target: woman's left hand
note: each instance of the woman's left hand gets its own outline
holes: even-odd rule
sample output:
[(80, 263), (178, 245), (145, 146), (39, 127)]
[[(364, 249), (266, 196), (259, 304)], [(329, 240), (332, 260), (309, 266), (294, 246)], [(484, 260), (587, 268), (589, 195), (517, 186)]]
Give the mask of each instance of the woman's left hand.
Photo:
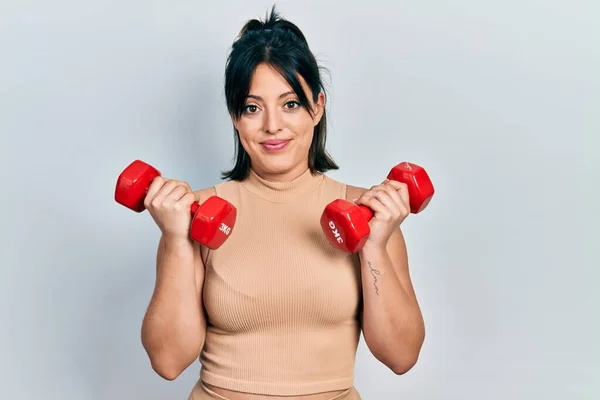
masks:
[(359, 198), (354, 201), (355, 204), (367, 206), (373, 211), (374, 215), (369, 224), (371, 232), (364, 247), (370, 246), (377, 247), (384, 250), (391, 235), (407, 217), (410, 212), (409, 194), (407, 184), (396, 181), (386, 179), (380, 185), (374, 186), (362, 194)]

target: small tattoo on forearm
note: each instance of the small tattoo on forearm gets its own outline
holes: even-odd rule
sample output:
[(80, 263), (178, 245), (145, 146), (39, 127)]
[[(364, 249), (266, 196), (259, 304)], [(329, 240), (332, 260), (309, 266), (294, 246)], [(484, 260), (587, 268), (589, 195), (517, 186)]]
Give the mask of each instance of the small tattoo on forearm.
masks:
[(379, 295), (379, 290), (377, 284), (378, 280), (377, 276), (381, 275), (380, 274), (380, 271), (376, 269), (373, 268), (370, 262), (368, 262), (368, 265), (370, 269), (372, 275), (374, 279), (374, 284), (375, 290), (377, 295)]

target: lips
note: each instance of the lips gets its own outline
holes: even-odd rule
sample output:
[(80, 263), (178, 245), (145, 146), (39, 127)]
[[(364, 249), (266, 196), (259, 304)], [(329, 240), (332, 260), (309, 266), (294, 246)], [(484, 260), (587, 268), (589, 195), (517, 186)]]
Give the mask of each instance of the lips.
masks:
[(264, 148), (269, 151), (277, 151), (283, 149), (289, 142), (289, 140), (268, 140), (261, 143)]

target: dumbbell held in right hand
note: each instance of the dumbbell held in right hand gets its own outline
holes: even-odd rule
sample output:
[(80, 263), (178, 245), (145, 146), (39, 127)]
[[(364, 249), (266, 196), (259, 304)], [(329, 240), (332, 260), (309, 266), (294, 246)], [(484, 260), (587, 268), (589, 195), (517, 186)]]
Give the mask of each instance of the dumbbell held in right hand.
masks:
[[(232, 204), (217, 196), (212, 196), (201, 204), (194, 202), (190, 208), (190, 212), (193, 216), (190, 228), (190, 238), (212, 249), (218, 248), (227, 240), (234, 228), (237, 211)], [(121, 172), (117, 180), (115, 191), (115, 201), (120, 204), (138, 213), (142, 212), (146, 209), (144, 201), (149, 188), (154, 179), (162, 174), (155, 168), (140, 160), (135, 160)]]

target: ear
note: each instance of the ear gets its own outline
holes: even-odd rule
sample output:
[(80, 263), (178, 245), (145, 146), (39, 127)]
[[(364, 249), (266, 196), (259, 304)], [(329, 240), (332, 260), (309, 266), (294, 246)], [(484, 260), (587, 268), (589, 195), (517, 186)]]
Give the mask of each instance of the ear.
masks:
[(318, 96), (317, 101), (314, 105), (314, 126), (315, 126), (320, 122), (323, 115), (325, 111), (325, 97), (323, 93), (324, 92), (319, 92)]

